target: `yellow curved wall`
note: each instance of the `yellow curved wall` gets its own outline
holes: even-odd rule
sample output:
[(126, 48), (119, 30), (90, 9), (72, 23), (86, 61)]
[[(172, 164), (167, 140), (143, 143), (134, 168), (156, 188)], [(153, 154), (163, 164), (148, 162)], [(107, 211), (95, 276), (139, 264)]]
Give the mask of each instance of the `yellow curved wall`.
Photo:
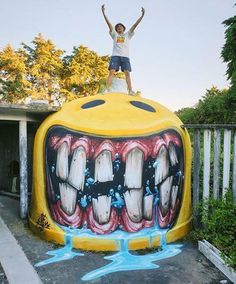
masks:
[[(101, 138), (119, 138), (128, 139), (132, 137), (140, 137), (144, 138), (169, 129), (173, 130), (178, 133), (181, 138), (183, 144), (184, 172), (181, 206), (174, 226), (168, 231), (166, 237), (168, 243), (181, 238), (189, 232), (191, 220), (191, 149), (189, 137), (187, 131), (180, 127), (182, 123), (177, 116), (161, 105), (153, 101), (138, 97), (133, 97), (125, 94), (115, 93), (111, 93), (105, 95), (99, 94), (95, 96), (82, 98), (68, 103), (58, 112), (50, 116), (42, 123), (37, 132), (35, 139), (33, 165), (33, 184), (32, 201), (29, 216), (29, 221), (31, 229), (38, 235), (47, 240), (61, 244), (65, 244), (65, 233), (52, 218), (47, 200), (46, 187), (45, 160), (45, 138), (49, 130), (55, 126), (62, 126), (66, 128), (86, 135), (90, 135)], [(119, 249), (115, 240), (109, 239), (102, 235), (88, 238), (78, 236), (73, 236), (73, 247), (88, 250), (115, 250)], [(145, 248), (150, 246), (150, 240), (148, 236), (143, 238), (132, 239), (129, 243), (129, 249), (133, 250)], [(130, 101), (140, 102), (153, 108), (156, 112), (147, 111), (133, 106)], [(84, 105), (95, 100), (102, 100), (106, 103), (90, 108), (83, 108)], [(160, 240), (158, 234), (152, 241), (151, 247), (160, 245)]]

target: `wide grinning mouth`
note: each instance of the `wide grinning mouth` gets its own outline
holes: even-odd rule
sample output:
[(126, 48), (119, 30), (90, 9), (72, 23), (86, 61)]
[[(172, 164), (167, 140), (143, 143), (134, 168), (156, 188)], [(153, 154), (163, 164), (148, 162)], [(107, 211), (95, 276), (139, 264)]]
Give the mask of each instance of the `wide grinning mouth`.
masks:
[(180, 207), (183, 188), (183, 144), (180, 136), (177, 131), (169, 129), (153, 135), (145, 137), (122, 138), (100, 137), (76, 132), (61, 126), (54, 126), (48, 130), (45, 141), (45, 167), (47, 200), (53, 220), (61, 225), (78, 228), (87, 228), (97, 234), (107, 234), (119, 229), (129, 232), (136, 232), (146, 227), (153, 227), (157, 222), (160, 228), (171, 228), (176, 220)]

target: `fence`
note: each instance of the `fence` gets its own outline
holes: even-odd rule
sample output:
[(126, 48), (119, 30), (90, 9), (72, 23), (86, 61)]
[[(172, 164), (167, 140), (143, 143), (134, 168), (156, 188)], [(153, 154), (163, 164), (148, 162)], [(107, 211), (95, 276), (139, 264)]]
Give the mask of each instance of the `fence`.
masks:
[(236, 205), (236, 125), (212, 124), (186, 124), (181, 127), (188, 129), (193, 142), (193, 187), (193, 206), (196, 206), (202, 198), (207, 198), (211, 195), (216, 199), (223, 198), (228, 188), (233, 190), (233, 200)]

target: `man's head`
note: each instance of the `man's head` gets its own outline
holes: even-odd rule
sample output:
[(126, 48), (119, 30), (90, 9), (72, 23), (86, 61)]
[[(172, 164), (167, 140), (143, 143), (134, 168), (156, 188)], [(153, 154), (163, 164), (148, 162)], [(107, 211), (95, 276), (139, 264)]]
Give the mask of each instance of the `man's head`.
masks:
[(115, 29), (117, 33), (121, 34), (125, 31), (126, 27), (121, 23), (117, 23), (115, 26)]

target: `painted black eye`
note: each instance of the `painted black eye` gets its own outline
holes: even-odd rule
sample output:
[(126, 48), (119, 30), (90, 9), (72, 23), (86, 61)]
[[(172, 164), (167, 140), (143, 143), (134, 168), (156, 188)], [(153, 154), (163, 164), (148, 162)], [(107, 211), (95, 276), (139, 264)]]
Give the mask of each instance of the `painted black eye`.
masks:
[(83, 109), (85, 109), (92, 108), (103, 104), (106, 102), (103, 100), (95, 100), (91, 101), (87, 103), (86, 103), (80, 107)]
[(145, 103), (138, 101), (130, 101), (131, 104), (136, 107), (142, 109), (146, 111), (152, 112), (156, 112), (156, 110), (151, 106)]

